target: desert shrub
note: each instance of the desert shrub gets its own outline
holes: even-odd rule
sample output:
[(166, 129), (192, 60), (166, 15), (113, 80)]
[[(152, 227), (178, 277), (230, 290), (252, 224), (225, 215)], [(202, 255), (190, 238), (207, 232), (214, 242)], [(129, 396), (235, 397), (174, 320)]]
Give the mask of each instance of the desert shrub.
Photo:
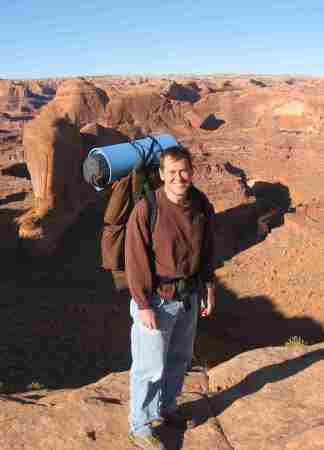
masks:
[(309, 344), (301, 337), (299, 336), (292, 336), (285, 342), (285, 346), (304, 346)]

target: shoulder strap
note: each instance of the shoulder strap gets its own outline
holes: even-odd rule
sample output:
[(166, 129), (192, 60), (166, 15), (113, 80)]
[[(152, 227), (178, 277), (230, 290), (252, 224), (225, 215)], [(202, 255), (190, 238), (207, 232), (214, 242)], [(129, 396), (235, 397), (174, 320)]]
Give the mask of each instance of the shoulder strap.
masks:
[(205, 214), (206, 212), (206, 198), (205, 194), (196, 187), (193, 184), (190, 188), (190, 192), (192, 200), (197, 203), (200, 207), (201, 208), (201, 212)]
[(190, 187), (191, 194), (194, 199), (201, 199), (205, 196), (204, 195), (196, 186), (192, 185)]
[(154, 190), (147, 188), (145, 192), (144, 198), (147, 204), (148, 210), (148, 216), (150, 231), (150, 244), (148, 249), (149, 255), (150, 266), (152, 275), (152, 279), (153, 289), (156, 285), (156, 276), (155, 261), (155, 257), (153, 247), (153, 234), (157, 218), (157, 208), (156, 195)]
[(147, 189), (145, 193), (145, 198), (147, 203), (148, 209), (149, 224), (150, 226), (151, 235), (153, 234), (157, 218), (157, 207), (156, 196), (155, 191), (153, 191), (149, 189)]

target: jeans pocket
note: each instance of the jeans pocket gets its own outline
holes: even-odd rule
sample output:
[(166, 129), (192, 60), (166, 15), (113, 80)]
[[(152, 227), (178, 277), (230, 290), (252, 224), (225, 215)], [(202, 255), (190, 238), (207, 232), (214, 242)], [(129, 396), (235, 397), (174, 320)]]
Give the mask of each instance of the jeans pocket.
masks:
[(150, 328), (149, 328), (140, 321), (139, 322), (139, 327), (142, 333), (143, 332), (145, 333), (143, 334), (157, 335), (161, 334), (162, 330), (159, 328), (154, 329)]

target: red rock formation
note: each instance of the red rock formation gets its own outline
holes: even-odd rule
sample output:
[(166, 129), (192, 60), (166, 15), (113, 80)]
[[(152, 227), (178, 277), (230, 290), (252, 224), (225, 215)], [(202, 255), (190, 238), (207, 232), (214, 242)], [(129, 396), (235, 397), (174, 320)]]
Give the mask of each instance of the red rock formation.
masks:
[[(35, 199), (35, 207), (19, 219), (20, 228), (19, 233), (22, 238), (28, 240), (35, 251), (50, 252), (56, 247), (57, 241), (69, 224), (73, 223), (80, 212), (94, 197), (94, 190), (83, 181), (81, 169), (83, 160), (87, 154), (87, 150), (80, 133), (80, 128), (89, 122), (98, 121), (103, 118), (108, 98), (104, 92), (85, 80), (78, 79), (64, 82), (59, 86), (55, 99), (42, 109), (41, 113), (31, 122), (25, 126), (23, 141), (26, 160), (31, 177)], [(114, 137), (111, 133), (99, 139), (109, 144), (112, 139), (115, 143), (117, 132)]]

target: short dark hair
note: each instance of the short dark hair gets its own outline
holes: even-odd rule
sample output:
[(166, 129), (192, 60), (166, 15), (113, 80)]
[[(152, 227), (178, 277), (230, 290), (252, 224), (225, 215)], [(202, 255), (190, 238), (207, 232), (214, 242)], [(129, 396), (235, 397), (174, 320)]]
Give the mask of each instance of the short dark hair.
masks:
[(190, 152), (186, 147), (180, 146), (172, 146), (163, 151), (160, 156), (160, 168), (163, 172), (164, 168), (164, 162), (166, 157), (169, 157), (177, 161), (182, 159), (187, 160), (189, 164), (191, 169), (193, 169), (193, 167), (192, 156)]

